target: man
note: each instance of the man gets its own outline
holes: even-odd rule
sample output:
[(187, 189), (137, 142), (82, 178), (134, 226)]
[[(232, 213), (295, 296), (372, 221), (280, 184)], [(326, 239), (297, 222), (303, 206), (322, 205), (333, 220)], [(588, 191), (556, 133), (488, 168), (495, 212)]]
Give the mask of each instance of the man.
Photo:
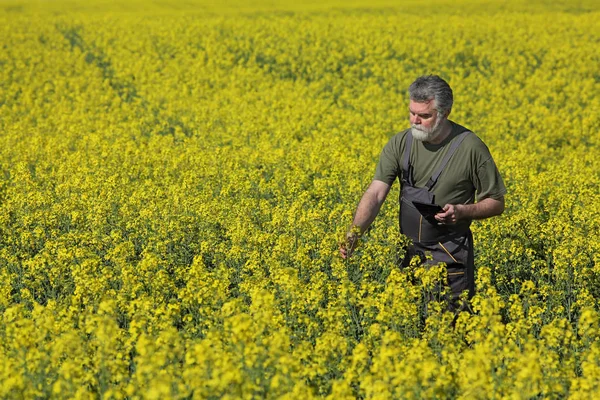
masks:
[[(504, 196), (506, 190), (498, 170), (486, 145), (472, 132), (448, 119), (453, 103), (453, 94), (449, 85), (440, 77), (433, 75), (419, 77), (409, 87), (409, 115), (411, 127), (393, 136), (382, 151), (374, 179), (362, 197), (355, 213), (352, 229), (346, 235), (346, 243), (340, 246), (341, 257), (346, 258), (351, 255), (361, 235), (375, 219), (394, 181), (398, 177), (401, 185), (400, 206), (400, 231), (412, 240), (402, 265), (406, 267), (414, 256), (418, 255), (425, 264), (447, 263), (448, 283), (452, 293), (449, 310), (458, 309), (458, 297), (464, 289), (469, 291), (469, 298), (474, 294), (474, 275), (473, 242), (470, 226), (472, 220), (487, 218), (501, 214), (504, 210)], [(441, 207), (431, 215), (425, 209), (433, 206), (421, 206), (415, 203), (437, 204)], [(432, 259), (426, 259), (425, 254), (431, 254)]]

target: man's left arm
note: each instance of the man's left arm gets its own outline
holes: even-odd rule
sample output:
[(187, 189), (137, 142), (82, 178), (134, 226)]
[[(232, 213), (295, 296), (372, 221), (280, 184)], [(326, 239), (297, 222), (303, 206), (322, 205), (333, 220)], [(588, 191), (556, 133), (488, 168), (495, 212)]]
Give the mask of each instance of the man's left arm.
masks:
[(496, 165), (486, 145), (479, 139), (475, 137), (471, 144), (473, 153), (476, 161), (471, 167), (471, 178), (475, 192), (477, 193), (477, 202), (472, 204), (446, 204), (443, 208), (443, 212), (436, 214), (435, 219), (442, 224), (455, 224), (462, 220), (472, 220), (489, 218), (503, 213), (505, 206), (504, 196), (506, 193), (506, 188)]
[(503, 213), (505, 205), (504, 200), (504, 196), (499, 197), (501, 198), (496, 199), (489, 197), (481, 200), (474, 204), (456, 204), (458, 205), (446, 204), (443, 208), (444, 212), (439, 213), (435, 215), (435, 219), (442, 224), (454, 224), (461, 220), (467, 219), (471, 220), (478, 219), (483, 219), (499, 215)]

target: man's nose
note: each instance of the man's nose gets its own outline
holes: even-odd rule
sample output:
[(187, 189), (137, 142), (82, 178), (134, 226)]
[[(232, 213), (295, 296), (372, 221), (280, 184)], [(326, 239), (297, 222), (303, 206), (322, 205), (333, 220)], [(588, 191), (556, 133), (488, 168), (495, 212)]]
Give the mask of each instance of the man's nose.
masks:
[(411, 119), (412, 120), (411, 123), (413, 124), (417, 124), (417, 125), (421, 123), (421, 118), (420, 120), (419, 116), (412, 116)]

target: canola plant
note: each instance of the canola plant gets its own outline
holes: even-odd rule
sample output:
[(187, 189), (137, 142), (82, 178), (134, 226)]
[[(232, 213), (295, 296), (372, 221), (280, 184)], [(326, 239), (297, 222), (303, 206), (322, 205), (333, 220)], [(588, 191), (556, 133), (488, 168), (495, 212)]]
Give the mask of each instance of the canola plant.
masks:
[[(0, 7), (0, 398), (281, 398), (380, 399), (594, 398), (600, 394), (600, 89), (600, 8), (596, 1), (386, 1), (208, 2), (203, 0), (152, 2), (3, 0)], [(398, 268), (404, 241), (397, 226), (397, 185), (353, 257), (343, 261), (337, 251), (361, 194), (372, 178), (381, 149), (390, 137), (408, 126), (408, 84), (422, 74), (437, 74), (448, 80), (456, 95), (451, 119), (473, 130), (488, 144), (508, 189), (503, 216), (474, 223), (478, 292), (453, 327), (442, 296), (425, 306), (424, 302), (443, 279), (444, 266)]]

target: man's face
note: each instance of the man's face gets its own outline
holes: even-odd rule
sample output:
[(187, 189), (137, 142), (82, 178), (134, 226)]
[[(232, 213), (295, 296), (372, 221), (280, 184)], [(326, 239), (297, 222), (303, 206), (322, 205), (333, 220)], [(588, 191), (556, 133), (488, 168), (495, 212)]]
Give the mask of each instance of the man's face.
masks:
[(413, 100), (410, 100), (409, 107), (409, 117), (412, 129), (413, 137), (418, 140), (425, 141), (430, 141), (436, 137), (440, 133), (441, 129), (440, 124), (445, 118), (445, 116), (439, 116), (435, 106), (435, 101), (432, 99), (426, 102), (417, 102)]

